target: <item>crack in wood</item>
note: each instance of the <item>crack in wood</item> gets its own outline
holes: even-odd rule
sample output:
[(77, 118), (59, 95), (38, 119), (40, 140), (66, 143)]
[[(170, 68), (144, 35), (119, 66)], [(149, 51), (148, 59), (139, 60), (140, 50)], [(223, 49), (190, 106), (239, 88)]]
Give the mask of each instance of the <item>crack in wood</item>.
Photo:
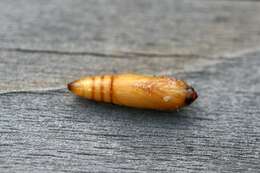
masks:
[(47, 89), (31, 90), (18, 90), (10, 91), (0, 92), (0, 96), (2, 95), (17, 94), (22, 94), (20, 93), (27, 94), (49, 94), (49, 92), (65, 93), (67, 92), (65, 91), (67, 91), (65, 87), (63, 88), (51, 88)]
[(101, 57), (118, 58), (128, 57), (141, 58), (148, 58), (146, 57), (153, 58), (158, 58), (156, 57), (165, 58), (173, 58), (171, 57), (178, 58), (184, 58), (182, 57), (191, 58), (203, 58), (208, 59), (211, 57), (202, 56), (204, 55), (191, 54), (171, 53), (165, 53), (165, 54), (153, 52), (147, 52), (123, 51), (119, 51), (116, 53), (111, 53), (91, 52), (88, 51), (82, 52), (63, 51), (57, 50), (47, 50), (35, 49), (15, 48), (0, 48), (1, 51), (15, 52), (30, 53), (49, 54), (67, 55), (80, 56), (84, 56), (89, 55), (97, 57)]

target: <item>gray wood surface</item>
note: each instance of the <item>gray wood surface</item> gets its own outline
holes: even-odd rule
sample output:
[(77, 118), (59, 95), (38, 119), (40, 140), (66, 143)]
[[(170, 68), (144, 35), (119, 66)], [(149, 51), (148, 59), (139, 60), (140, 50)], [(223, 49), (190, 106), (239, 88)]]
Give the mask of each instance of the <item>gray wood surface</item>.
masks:
[[(201, 0), (167, 0), (163, 1), (149, 0), (87, 0), (42, 0), (0, 0), (0, 168), (0, 172), (260, 172), (260, 13), (260, 1), (223, 0), (219, 1)], [(102, 74), (115, 72), (135, 72), (159, 75), (168, 75), (187, 80), (199, 93), (199, 99), (190, 106), (175, 112), (165, 112), (134, 109), (79, 99), (67, 91), (66, 83), (85, 75)]]

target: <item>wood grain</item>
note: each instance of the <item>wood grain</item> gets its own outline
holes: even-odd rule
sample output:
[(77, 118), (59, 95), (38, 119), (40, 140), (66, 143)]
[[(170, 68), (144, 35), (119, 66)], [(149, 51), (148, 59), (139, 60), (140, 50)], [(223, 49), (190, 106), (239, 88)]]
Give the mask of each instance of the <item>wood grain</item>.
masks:
[(230, 54), (245, 50), (251, 50), (260, 49), (259, 18), (260, 14), (260, 3), (252, 1), (214, 1), (200, 0), (195, 2), (191, 0), (177, 1), (167, 0), (160, 4), (155, 0), (128, 1), (124, 0), (110, 0), (88, 1), (78, 0), (74, 1), (66, 0), (41, 1), (29, 0), (12, 1), (2, 0), (0, 4), (0, 19), (1, 23), (0, 32), (0, 92), (19, 90), (36, 90), (50, 88), (62, 88), (69, 81), (84, 75), (119, 72), (135, 72), (153, 74), (162, 74), (175, 75), (180, 72), (189, 72), (200, 70), (209, 65), (220, 62)]
[(183, 74), (184, 77), (194, 82), (200, 95), (198, 101), (191, 106), (178, 112), (163, 112), (132, 109), (109, 104), (100, 104), (76, 98), (66, 90), (58, 90), (43, 92), (23, 92), (0, 94), (0, 143), (1, 147), (0, 158), (0, 169), (12, 172), (97, 172), (101, 171), (110, 172), (170, 172), (174, 171), (185, 172), (246, 172), (259, 172), (260, 154), (260, 120), (259, 116), (260, 92), (259, 68), (260, 62), (259, 53), (248, 55), (244, 58), (233, 59), (221, 64), (210, 67), (200, 72), (189, 74)]
[(131, 54), (139, 53), (148, 54), (158, 54), (181, 55), (185, 56), (194, 55), (210, 55), (233, 51), (238, 51), (242, 48), (259, 46), (260, 42), (259, 26), (260, 4), (256, 1), (229, 1), (223, 0), (219, 1), (205, 0), (165, 0), (162, 4), (155, 0), (136, 0), (132, 1), (124, 0), (100, 0), (96, 1), (90, 0), (78, 0), (74, 1), (68, 0), (49, 0), (45, 1), (25, 0), (14, 1), (6, 0), (1, 0), (0, 5), (1, 6), (0, 15), (1, 24), (0, 31), (0, 47), (32, 51), (61, 53), (64, 52), (87, 53), (99, 55), (110, 54), (120, 54), (120, 52), (127, 52)]
[[(260, 70), (260, 31), (260, 2), (252, 0), (223, 0), (219, 1), (199, 0), (167, 0), (163, 1), (149, 0), (42, 0), (0, 0), (0, 172), (7, 172), (260, 172)], [(150, 74), (174, 76), (188, 81), (198, 90), (199, 98), (194, 104), (177, 112), (167, 112), (140, 110), (121, 107), (110, 104), (101, 104), (79, 99), (68, 92), (65, 88), (67, 83), (85, 75), (107, 74), (115, 72), (134, 72)]]

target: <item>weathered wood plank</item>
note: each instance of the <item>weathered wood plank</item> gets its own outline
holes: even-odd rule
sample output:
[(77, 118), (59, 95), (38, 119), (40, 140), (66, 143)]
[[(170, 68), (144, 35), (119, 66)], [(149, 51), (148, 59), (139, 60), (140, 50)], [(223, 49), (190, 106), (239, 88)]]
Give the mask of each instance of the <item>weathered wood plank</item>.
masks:
[[(259, 172), (260, 168), (260, 86), (259, 55), (260, 35), (259, 31), (260, 19), (260, 3), (253, 1), (244, 1), (166, 0), (162, 2), (154, 0), (87, 0), (51, 0), (42, 1), (28, 0), (11, 1), (1, 0), (0, 6), (0, 172), (203, 172)], [(199, 92), (199, 100), (192, 105), (178, 112), (165, 112), (138, 110), (106, 104), (100, 104), (76, 98), (64, 88), (67, 82), (84, 75), (116, 72), (118, 71), (147, 73), (154, 74), (166, 74), (185, 79), (192, 83)], [(251, 54), (239, 53), (235, 56), (236, 52), (246, 52), (250, 50)], [(226, 53), (234, 54), (231, 59)]]
[(175, 75), (180, 72), (189, 72), (202, 69), (206, 66), (221, 61), (220, 54), (223, 59), (228, 56), (222, 56), (224, 52), (232, 53), (237, 50), (252, 49), (259, 47), (260, 43), (259, 27), (260, 23), (259, 18), (260, 4), (253, 2), (215, 1), (200, 0), (195, 2), (190, 0), (178, 1), (165, 1), (161, 4), (156, 1), (119, 1), (115, 0), (103, 1), (83, 1), (79, 0), (73, 1), (66, 0), (62, 1), (57, 0), (51, 1), (12, 1), (2, 0), (0, 4), (0, 19), (1, 23), (0, 32), (0, 92), (19, 90), (39, 90), (51, 88), (60, 88), (65, 86), (67, 82), (81, 76), (91, 74), (119, 72), (134, 72)]
[(3, 92), (17, 90), (45, 90), (51, 88), (65, 88), (67, 83), (86, 75), (101, 74), (120, 72), (135, 72), (152, 74), (175, 75), (180, 72), (195, 71), (201, 69), (210, 64), (221, 62), (221, 59), (215, 59), (214, 61), (209, 58), (194, 57), (185, 59), (181, 57), (152, 57), (154, 58), (139, 56), (134, 58), (98, 57), (87, 55), (73, 57), (73, 55), (65, 55), (33, 53), (12, 52), (6, 51), (0, 51), (1, 56), (2, 58), (0, 62), (0, 92)]
[(168, 172), (172, 171), (187, 172), (246, 172), (258, 172), (260, 168), (260, 86), (259, 72), (260, 60), (260, 51), (241, 58), (230, 59), (226, 62), (206, 68), (195, 73), (184, 73), (179, 75), (194, 82), (200, 96), (197, 102), (191, 106), (178, 112), (165, 112), (149, 111), (126, 108), (107, 104), (100, 104), (76, 98), (65, 90), (30, 92), (23, 92), (0, 94), (0, 169), (9, 172), (94, 172), (102, 171), (109, 172)]
[(259, 47), (260, 43), (260, 35), (259, 31), (260, 19), (260, 3), (252, 1), (215, 1), (199, 0), (195, 1), (191, 0), (166, 0), (162, 3), (155, 0), (136, 0), (132, 1), (124, 0), (91, 0), (87, 1), (83, 0), (48, 0), (44, 1), (26, 0), (13, 1), (9, 0), (1, 0), (0, 5), (0, 19), (1, 23), (0, 32), (0, 48), (19, 48), (27, 50), (41, 50), (67, 52), (85, 52), (115, 54), (121, 51), (150, 53), (186, 55), (213, 55), (225, 52), (237, 51), (246, 48)]

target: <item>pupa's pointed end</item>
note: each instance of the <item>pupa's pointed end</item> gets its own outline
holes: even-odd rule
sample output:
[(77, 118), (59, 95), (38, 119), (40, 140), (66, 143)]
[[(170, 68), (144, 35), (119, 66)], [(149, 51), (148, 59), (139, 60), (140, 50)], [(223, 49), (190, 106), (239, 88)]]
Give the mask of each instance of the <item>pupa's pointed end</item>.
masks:
[(68, 84), (67, 85), (68, 90), (72, 91), (73, 87), (73, 82), (72, 82)]
[(74, 81), (68, 84), (67, 85), (68, 90), (72, 91), (71, 92), (75, 91), (75, 88), (77, 88), (77, 84), (76, 81)]
[(77, 92), (80, 88), (80, 83), (77, 79), (77, 81), (74, 81), (68, 84), (67, 85), (68, 90), (69, 90), (74, 93), (77, 94)]

